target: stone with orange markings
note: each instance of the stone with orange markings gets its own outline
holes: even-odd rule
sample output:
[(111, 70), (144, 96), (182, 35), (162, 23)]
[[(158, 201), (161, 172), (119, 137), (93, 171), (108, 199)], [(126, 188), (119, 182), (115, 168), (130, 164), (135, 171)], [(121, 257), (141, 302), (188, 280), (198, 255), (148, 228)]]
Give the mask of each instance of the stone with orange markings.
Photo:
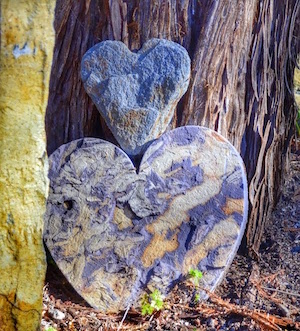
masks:
[(138, 172), (126, 154), (114, 145), (99, 139), (88, 138), (75, 141), (59, 148), (50, 158), (50, 175), (51, 187), (45, 220), (45, 238), (47, 246), (58, 265), (74, 287), (91, 305), (105, 312), (116, 312), (127, 308), (130, 304), (137, 306), (142, 295), (147, 291), (157, 289), (166, 294), (176, 282), (182, 280), (192, 267), (203, 271), (203, 284), (212, 291), (221, 280), (233, 258), (240, 243), (245, 227), (247, 216), (247, 184), (242, 160), (235, 149), (223, 138), (209, 129), (193, 126), (187, 126), (168, 132), (152, 143), (143, 156)]

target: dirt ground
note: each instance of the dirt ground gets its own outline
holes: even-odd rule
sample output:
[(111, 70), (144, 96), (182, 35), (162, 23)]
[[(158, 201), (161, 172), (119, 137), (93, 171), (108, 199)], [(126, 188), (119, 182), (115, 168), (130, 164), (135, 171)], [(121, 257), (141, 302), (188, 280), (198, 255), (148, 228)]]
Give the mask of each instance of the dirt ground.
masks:
[(218, 330), (300, 330), (300, 155), (299, 150), (292, 154), (291, 170), (285, 181), (280, 200), (266, 226), (259, 254), (259, 260), (252, 260), (248, 257), (237, 255), (232, 264), (225, 278), (214, 294), (209, 293), (209, 298), (207, 302), (196, 302), (196, 289), (189, 279), (175, 288), (165, 300), (164, 308), (150, 316), (143, 317), (140, 312), (132, 309), (119, 315), (105, 315), (90, 307), (71, 287), (51, 260), (48, 266), (46, 284), (44, 291), (44, 306), (42, 322), (42, 330), (54, 331), (51, 327), (57, 330), (85, 331), (96, 330), (203, 330), (211, 331)]

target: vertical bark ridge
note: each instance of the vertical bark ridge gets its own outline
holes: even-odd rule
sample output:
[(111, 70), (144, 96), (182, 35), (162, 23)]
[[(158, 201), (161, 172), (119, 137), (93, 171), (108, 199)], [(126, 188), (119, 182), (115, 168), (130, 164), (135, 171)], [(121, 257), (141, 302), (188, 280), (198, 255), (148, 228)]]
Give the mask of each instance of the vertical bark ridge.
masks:
[(244, 145), (241, 150), (247, 168), (249, 184), (249, 197), (251, 205), (247, 235), (247, 242), (256, 254), (258, 251), (266, 220), (278, 197), (282, 177), (288, 165), (288, 146), (293, 128), (293, 120), (295, 112), (293, 108), (292, 96), (286, 83), (286, 74), (289, 82), (293, 82), (293, 58), (289, 54), (289, 41), (293, 43), (296, 49), (296, 40), (291, 37), (295, 27), (295, 22), (292, 18), (295, 11), (299, 5), (298, 1), (284, 1), (280, 3), (274, 0), (260, 1), (259, 18), (254, 27), (255, 33), (251, 57), (248, 64), (249, 71), (246, 75), (251, 75), (252, 88), (246, 88), (246, 107), (249, 111), (247, 123), (243, 139)]

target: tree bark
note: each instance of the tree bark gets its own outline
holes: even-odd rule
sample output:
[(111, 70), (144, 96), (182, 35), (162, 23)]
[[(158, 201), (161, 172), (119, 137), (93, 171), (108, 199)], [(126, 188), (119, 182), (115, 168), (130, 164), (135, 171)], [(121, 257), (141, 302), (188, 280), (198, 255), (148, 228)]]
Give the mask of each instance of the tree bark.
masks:
[(72, 140), (86, 136), (100, 137), (116, 143), (101, 117), (84, 90), (80, 77), (80, 62), (83, 55), (94, 44), (107, 39), (123, 41), (131, 50), (138, 49), (147, 40), (153, 37), (170, 39), (181, 44), (187, 49), (192, 60), (192, 72), (191, 81), (188, 91), (179, 104), (169, 128), (190, 124), (201, 125), (214, 129), (232, 142), (244, 159), (248, 176), (250, 207), (246, 238), (249, 250), (257, 255), (266, 220), (278, 197), (280, 184), (289, 162), (289, 143), (293, 133), (293, 124), (296, 113), (293, 98), (293, 75), (296, 57), (299, 52), (299, 10), (300, 4), (299, 0), (200, 0), (160, 0), (154, 1), (140, 0), (89, 0), (83, 1), (57, 0), (55, 21), (56, 40), (50, 86), (50, 94), (46, 117), (47, 140), (48, 152), (52, 153), (59, 146)]

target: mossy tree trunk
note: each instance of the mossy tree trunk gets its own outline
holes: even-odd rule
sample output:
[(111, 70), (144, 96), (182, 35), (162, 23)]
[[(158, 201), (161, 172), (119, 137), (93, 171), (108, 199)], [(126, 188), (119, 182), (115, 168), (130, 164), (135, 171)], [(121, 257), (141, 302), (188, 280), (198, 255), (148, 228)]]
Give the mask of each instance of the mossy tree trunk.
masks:
[(190, 124), (203, 125), (214, 129), (229, 139), (241, 154), (245, 162), (248, 176), (250, 205), (249, 220), (246, 236), (248, 248), (254, 253), (258, 251), (266, 219), (278, 197), (280, 184), (289, 159), (289, 144), (293, 131), (295, 112), (293, 101), (293, 75), (296, 56), (299, 50), (299, 10), (300, 4), (298, 0), (219, 0), (215, 1), (207, 0), (159, 0), (155, 1), (141, 0), (93, 0), (85, 1), (57, 0), (55, 22), (56, 40), (50, 86), (50, 96), (47, 110), (46, 123), (49, 154), (62, 144), (83, 136), (93, 136), (115, 141), (83, 88), (80, 78), (80, 62), (83, 55), (94, 44), (106, 39), (121, 40), (133, 50), (140, 48), (145, 41), (153, 37), (170, 39), (183, 45), (188, 51), (192, 60), (192, 75), (189, 90), (177, 107), (176, 115), (168, 128)]

